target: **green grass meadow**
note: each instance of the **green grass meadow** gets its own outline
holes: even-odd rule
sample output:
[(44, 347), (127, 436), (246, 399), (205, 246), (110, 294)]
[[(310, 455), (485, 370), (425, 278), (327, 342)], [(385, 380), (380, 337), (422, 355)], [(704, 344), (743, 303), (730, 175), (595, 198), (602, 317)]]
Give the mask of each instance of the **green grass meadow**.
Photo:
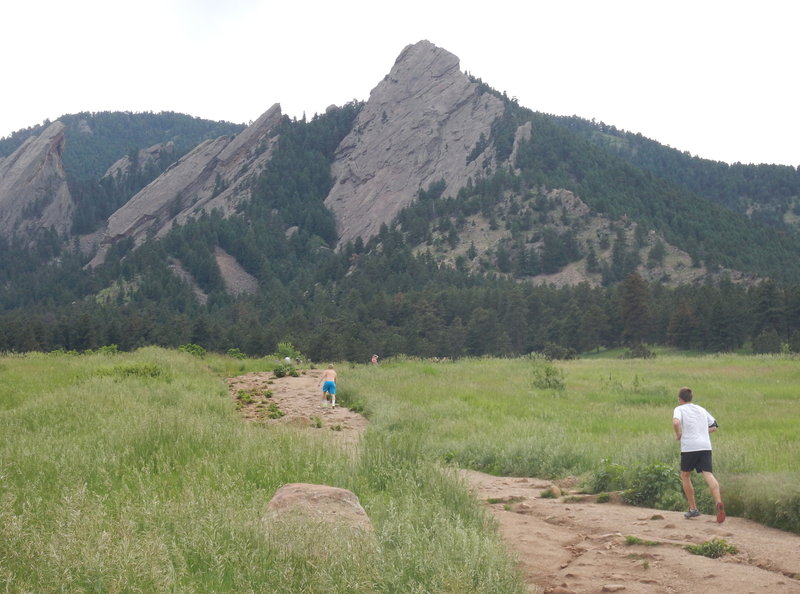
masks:
[[(522, 592), (521, 581), (482, 509), (465, 492), (452, 473), (443, 473), (411, 447), (397, 448), (381, 435), (368, 436), (361, 457), (342, 452), (325, 432), (260, 426), (241, 422), (222, 378), (265, 367), (263, 361), (246, 361), (148, 348), (129, 354), (34, 354), (0, 357), (0, 590), (15, 592)], [(376, 527), (374, 540), (350, 538), (320, 527), (266, 528), (260, 519), (268, 500), (281, 485), (290, 482), (322, 483), (349, 489), (357, 494)]]
[[(664, 355), (648, 360), (598, 358), (552, 363), (535, 359), (481, 359), (439, 363), (394, 359), (377, 366), (339, 364), (339, 402), (366, 413), (371, 423), (357, 453), (341, 450), (330, 432), (242, 423), (223, 378), (270, 367), (266, 361), (147, 348), (132, 353), (71, 355), (35, 353), (0, 357), (0, 589), (9, 592), (446, 592), (522, 593), (525, 587), (486, 512), (456, 477), (455, 467), (468, 467), (493, 473), (558, 478), (575, 475), (589, 489), (620, 487), (637, 493), (658, 482), (658, 501), (667, 507), (684, 504), (676, 483), (678, 450), (670, 424), (679, 386), (692, 386), (697, 403), (707, 407), (720, 421), (721, 430), (713, 435), (714, 461), (729, 513), (800, 533), (800, 435), (800, 361), (787, 357), (684, 357)], [(317, 526), (265, 527), (260, 518), (275, 490), (289, 482), (325, 483), (354, 491), (376, 527), (374, 538), (352, 538)]]
[[(387, 361), (378, 367), (357, 366), (345, 371), (342, 392), (372, 419), (374, 430), (397, 441), (414, 443), (434, 459), (494, 474), (554, 478), (574, 476), (591, 492), (603, 487), (662, 491), (637, 500), (666, 509), (681, 509), (686, 505), (678, 480), (679, 447), (670, 422), (680, 386), (691, 386), (697, 403), (707, 408), (718, 420), (721, 429), (712, 435), (715, 475), (720, 480), (729, 513), (800, 534), (800, 359), (784, 356), (750, 356), (730, 355), (691, 357), (666, 354), (652, 359), (593, 358), (549, 363), (540, 359), (478, 359), (439, 363), (409, 360)], [(702, 478), (697, 482), (699, 502), (708, 513), (713, 508)]]

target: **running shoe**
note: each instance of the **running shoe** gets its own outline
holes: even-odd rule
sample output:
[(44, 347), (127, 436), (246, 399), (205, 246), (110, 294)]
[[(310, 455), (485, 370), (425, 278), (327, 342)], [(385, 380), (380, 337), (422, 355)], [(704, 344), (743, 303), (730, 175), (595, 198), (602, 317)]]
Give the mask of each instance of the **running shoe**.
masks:
[(717, 513), (716, 518), (717, 523), (723, 523), (726, 518), (726, 514), (724, 510), (724, 503), (720, 502), (716, 504), (716, 509)]
[(701, 515), (701, 513), (696, 509), (691, 509), (684, 514), (685, 518), (689, 519), (697, 517)]

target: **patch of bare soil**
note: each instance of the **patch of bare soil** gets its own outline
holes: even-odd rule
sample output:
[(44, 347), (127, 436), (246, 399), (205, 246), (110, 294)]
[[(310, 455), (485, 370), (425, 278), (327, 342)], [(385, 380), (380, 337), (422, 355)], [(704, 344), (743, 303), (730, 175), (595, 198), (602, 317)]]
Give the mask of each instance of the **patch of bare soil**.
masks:
[[(681, 512), (668, 512), (624, 505), (615, 497), (608, 503), (596, 503), (596, 498), (571, 492), (568, 480), (557, 484), (537, 478), (498, 477), (467, 470), (461, 472), (476, 497), (486, 505), (496, 520), (500, 534), (518, 562), (530, 592), (552, 594), (583, 594), (605, 592), (685, 594), (706, 593), (800, 593), (800, 536), (769, 528), (747, 520), (729, 516), (723, 524), (717, 524), (713, 515), (686, 520)], [(271, 373), (251, 373), (229, 380), (230, 392), (245, 419), (260, 423), (289, 423), (312, 430), (333, 430), (346, 446), (357, 443), (367, 424), (366, 418), (343, 407), (324, 408), (319, 381), (322, 370), (305, 370), (300, 377), (275, 378)], [(716, 538), (734, 546), (739, 552), (714, 559), (692, 554), (683, 547), (705, 543)], [(284, 414), (278, 418), (270, 418), (271, 403)], [(244, 403), (240, 393), (253, 394), (253, 402)], [(544, 494), (558, 486), (559, 498)]]
[[(686, 520), (681, 512), (669, 512), (629, 506), (619, 503), (597, 503), (595, 498), (567, 492), (569, 485), (562, 485), (562, 495), (557, 498), (541, 496), (557, 484), (534, 478), (497, 477), (473, 471), (462, 471), (477, 497), (488, 506), (498, 523), (501, 534), (518, 561), (531, 592), (568, 593), (624, 592), (629, 593), (800, 593), (800, 536), (766, 527), (744, 519), (729, 516), (723, 524), (717, 524), (713, 515)], [(738, 553), (714, 559), (692, 554), (683, 547), (705, 543), (717, 537), (737, 548)], [(638, 538), (642, 544), (628, 544)]]

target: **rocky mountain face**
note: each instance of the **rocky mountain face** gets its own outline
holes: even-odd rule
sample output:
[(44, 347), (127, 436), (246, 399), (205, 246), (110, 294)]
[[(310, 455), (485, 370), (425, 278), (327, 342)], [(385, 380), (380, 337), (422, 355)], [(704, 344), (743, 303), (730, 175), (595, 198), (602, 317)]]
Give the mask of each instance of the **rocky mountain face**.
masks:
[(149, 237), (163, 237), (176, 224), (180, 225), (203, 213), (218, 210), (225, 216), (229, 216), (241, 201), (250, 197), (249, 183), (269, 159), (278, 136), (272, 133), (282, 117), (280, 107), (277, 103), (246, 129), (234, 137), (226, 136), (202, 143), (138, 193), (111, 216), (101, 234), (97, 253), (90, 263), (92, 267), (102, 263), (110, 246), (124, 238), (133, 238), (135, 245), (139, 245)]
[[(405, 47), (387, 75), (373, 90), (335, 151), (330, 171), (334, 183), (323, 204), (334, 213), (339, 246), (360, 237), (365, 241), (378, 234), (382, 224), (390, 225), (401, 211), (415, 201), (420, 191), (444, 181), (444, 197), (453, 196), (470, 182), (513, 164), (519, 144), (533, 135), (531, 120), (516, 129), (512, 151), (500, 159), (494, 143), (494, 126), (505, 115), (506, 101), (461, 71), (457, 56), (424, 40)], [(81, 250), (95, 254), (88, 266), (102, 265), (111, 246), (123, 239), (131, 239), (137, 247), (150, 238), (163, 237), (174, 227), (213, 210), (230, 217), (250, 197), (253, 181), (272, 157), (278, 138), (277, 129), (282, 119), (281, 107), (276, 103), (251, 125), (235, 136), (222, 136), (199, 144), (113, 213), (96, 233), (80, 239)], [(0, 161), (0, 236), (8, 238), (33, 237), (39, 229), (50, 229), (68, 238), (75, 205), (68, 189), (61, 156), (65, 148), (63, 123), (55, 122), (37, 137), (29, 138), (16, 152)], [(460, 247), (446, 251), (447, 237), (433, 238), (442, 261), (453, 266), (459, 257), (478, 272), (502, 250), (514, 249), (509, 231), (497, 231), (495, 222), (475, 216), (461, 232)], [(215, 254), (230, 294), (255, 291), (255, 280), (246, 276), (231, 255)], [(544, 217), (542, 209), (528, 204), (532, 196), (503, 197), (508, 204), (498, 206), (504, 220), (516, 217), (520, 207)], [(604, 220), (575, 226), (586, 245), (611, 234)], [(135, 165), (141, 169), (175, 149), (166, 144), (139, 151)], [(571, 200), (564, 200), (542, 196), (553, 203), (562, 202), (563, 211), (576, 221), (589, 217)], [(135, 166), (129, 157), (123, 157), (108, 169), (106, 176), (118, 178)], [(588, 278), (573, 265), (563, 282), (569, 284)], [(679, 253), (680, 267), (687, 269), (688, 256)], [(547, 224), (558, 229), (558, 218)], [(477, 251), (477, 256), (468, 257), (467, 251)], [(551, 277), (546, 282), (562, 283)]]
[(51, 229), (63, 236), (69, 232), (74, 204), (68, 188), (62, 160), (64, 145), (64, 125), (60, 122), (54, 122), (37, 137), (31, 137), (12, 154), (0, 161), (0, 236), (11, 239), (34, 239), (39, 230)]
[[(335, 183), (324, 203), (335, 215), (340, 244), (361, 237), (367, 241), (416, 198), (418, 192), (443, 179), (446, 195), (453, 195), (472, 178), (490, 174), (498, 165), (494, 147), (489, 141), (492, 125), (504, 112), (503, 102), (460, 71), (457, 56), (425, 40), (404, 48), (388, 75), (374, 88), (350, 131), (337, 148), (331, 170)], [(216, 209), (228, 217), (242, 201), (249, 198), (250, 181), (270, 158), (277, 136), (274, 131), (282, 116), (277, 103), (240, 134), (207, 141), (196, 147), (112, 214), (100, 230), (82, 241), (83, 249), (97, 249), (90, 266), (102, 264), (109, 247), (122, 238), (132, 238), (137, 246), (150, 237), (162, 237), (176, 224), (180, 225), (204, 212)], [(71, 201), (59, 156), (63, 148), (63, 125), (56, 121), (40, 137), (32, 139), (0, 164), (0, 231), (4, 236), (49, 227), (64, 235), (69, 231)], [(143, 167), (171, 147), (159, 145), (140, 151), (137, 166)], [(127, 155), (110, 167), (105, 175), (115, 177), (133, 166)], [(517, 133), (519, 138), (530, 134), (530, 127)]]
[(418, 191), (444, 179), (446, 185), (445, 195), (453, 195), (466, 184), (469, 177), (488, 172), (496, 165), (493, 147), (489, 146), (477, 156), (471, 155), (482, 137), (489, 138), (491, 125), (503, 112), (504, 106), (500, 99), (488, 93), (482, 93), (480, 87), (459, 70), (459, 59), (454, 55), (425, 40), (404, 48), (387, 76), (374, 88), (348, 136), (339, 145), (332, 168), (335, 184), (324, 203), (335, 213), (340, 243), (361, 237), (365, 240), (378, 233), (382, 223), (388, 223), (416, 197)]
[[(335, 214), (340, 244), (361, 236), (366, 241), (416, 198), (418, 191), (444, 179), (447, 194), (454, 194), (472, 177), (490, 173), (498, 163), (491, 143), (476, 151), (483, 138), (489, 138), (493, 122), (503, 114), (503, 102), (460, 71), (458, 57), (426, 41), (405, 47), (387, 76), (375, 87), (353, 126), (336, 151), (331, 173), (336, 182), (324, 202)], [(182, 224), (200, 213), (217, 209), (226, 216), (232, 214), (238, 204), (249, 197), (249, 182), (269, 158), (277, 136), (271, 133), (282, 117), (279, 105), (275, 105), (239, 135), (205, 142), (189, 153), (111, 216), (101, 234), (93, 266), (103, 263), (108, 247), (123, 238), (133, 238), (137, 246), (149, 236), (162, 237), (175, 224)]]

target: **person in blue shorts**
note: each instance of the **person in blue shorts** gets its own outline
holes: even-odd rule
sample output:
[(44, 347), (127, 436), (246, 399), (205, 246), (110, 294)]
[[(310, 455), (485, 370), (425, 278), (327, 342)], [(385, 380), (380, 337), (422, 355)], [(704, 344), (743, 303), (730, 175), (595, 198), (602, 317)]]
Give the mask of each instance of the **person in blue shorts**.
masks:
[(679, 405), (674, 409), (672, 423), (676, 438), (681, 443), (681, 454), (680, 473), (683, 489), (689, 504), (689, 511), (684, 515), (688, 519), (701, 516), (696, 505), (695, 490), (691, 480), (691, 475), (694, 470), (702, 474), (709, 488), (716, 507), (716, 522), (723, 523), (726, 517), (722, 500), (719, 483), (712, 473), (712, 451), (710, 433), (716, 431), (718, 427), (716, 419), (704, 408), (692, 403), (693, 395), (691, 388), (684, 387), (679, 390), (678, 397)]
[(327, 402), (330, 401), (332, 407), (336, 407), (336, 379), (337, 375), (332, 364), (329, 364), (327, 369), (323, 371), (320, 381), (324, 398), (323, 403), (323, 407), (327, 406)]

